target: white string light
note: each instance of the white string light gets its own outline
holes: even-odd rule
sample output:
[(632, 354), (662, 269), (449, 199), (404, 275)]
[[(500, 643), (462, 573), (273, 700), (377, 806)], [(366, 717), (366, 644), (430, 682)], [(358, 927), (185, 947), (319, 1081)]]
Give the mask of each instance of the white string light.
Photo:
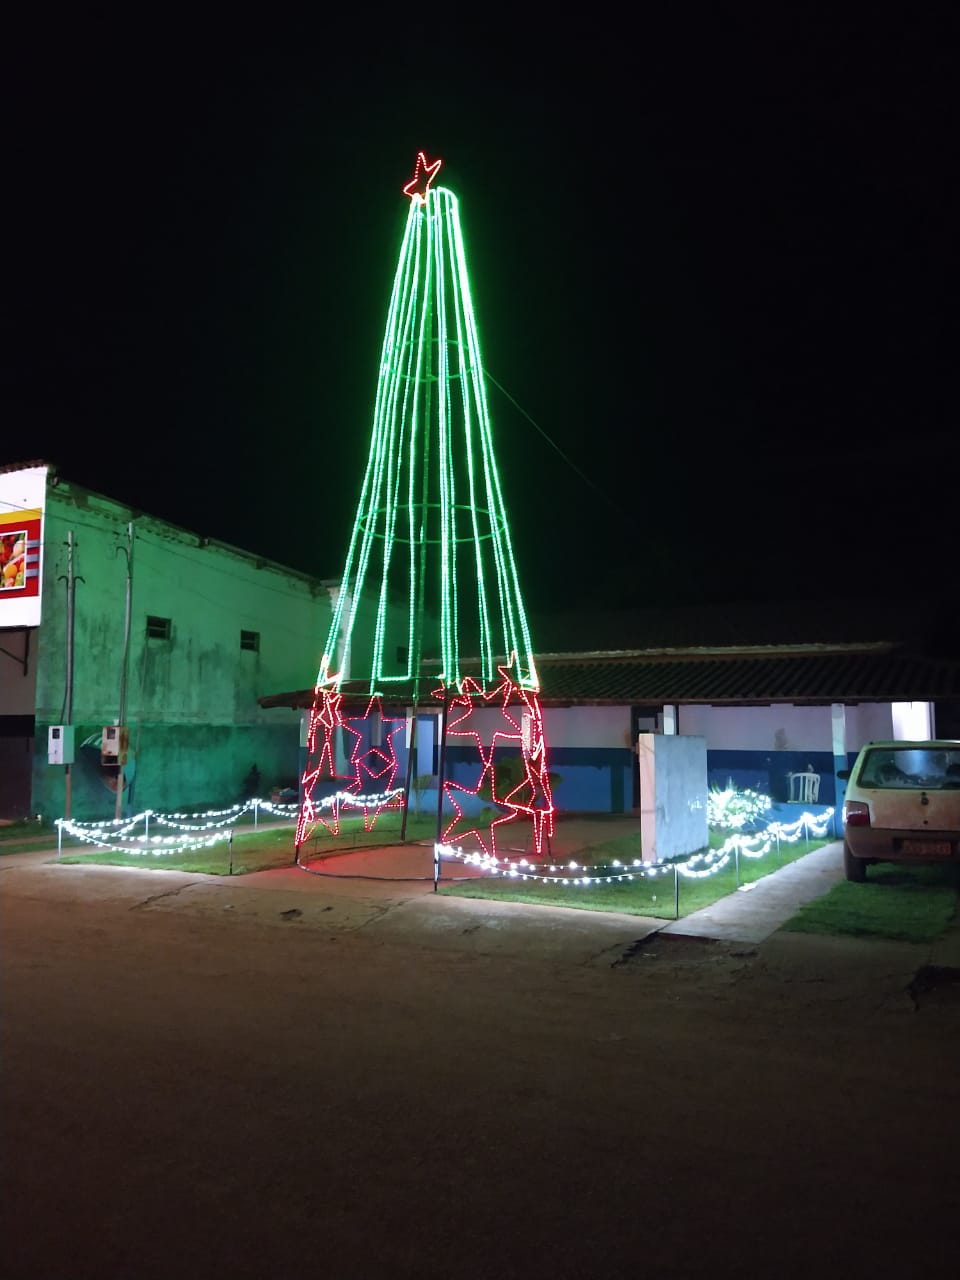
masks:
[[(176, 812), (160, 813), (147, 808), (133, 818), (84, 821), (62, 818), (55, 820), (61, 837), (65, 834), (102, 851), (140, 856), (149, 854), (166, 855), (199, 850), (232, 838), (238, 822), (244, 813), (253, 811), (255, 820), (260, 810), (294, 822), (300, 809), (298, 804), (278, 804), (258, 798), (226, 808), (191, 814)], [(384, 804), (404, 793), (401, 788), (381, 794), (361, 796), (340, 792), (316, 802), (317, 807), (331, 808), (335, 805), (360, 809)], [(149, 825), (151, 820), (177, 834), (149, 835)], [(143, 833), (135, 832), (142, 823)]]
[[(574, 859), (565, 864), (530, 863), (525, 857), (515, 861), (489, 853), (470, 852), (437, 842), (434, 849), (439, 858), (458, 859), (489, 874), (556, 885), (586, 886), (612, 884), (676, 873), (687, 879), (705, 879), (725, 869), (738, 853), (756, 861), (767, 855), (775, 844), (795, 843), (804, 835), (821, 840), (826, 834), (835, 809), (829, 808), (817, 816), (806, 811), (793, 823), (771, 822), (764, 831), (748, 836), (738, 830), (718, 849), (696, 854), (682, 862), (645, 863), (637, 858), (626, 864), (618, 860), (582, 866)], [(246, 812), (264, 811), (282, 818), (296, 819), (299, 804), (278, 804), (258, 798), (228, 808), (193, 814), (174, 812), (162, 814), (148, 808), (133, 818), (83, 822), (62, 818), (55, 821), (60, 832), (103, 851), (136, 855), (167, 855), (209, 848), (232, 837), (238, 819)], [(376, 795), (360, 796), (342, 791), (314, 802), (316, 808), (351, 807), (359, 809), (382, 805), (404, 793), (400, 788)], [(149, 836), (149, 819), (180, 834)], [(143, 834), (133, 834), (140, 823), (144, 824)], [(769, 802), (749, 815), (755, 817)], [(204, 836), (189, 835), (195, 832), (210, 832)], [(110, 841), (128, 841), (119, 845)]]
[(738, 852), (756, 861), (768, 854), (776, 842), (796, 843), (805, 832), (817, 839), (824, 838), (835, 809), (830, 808), (817, 816), (806, 812), (795, 822), (789, 824), (771, 823), (765, 831), (750, 837), (736, 831), (720, 849), (696, 854), (683, 861), (648, 863), (635, 859), (625, 866), (617, 859), (584, 867), (572, 860), (564, 866), (531, 863), (525, 857), (515, 861), (487, 853), (466, 852), (462, 849), (436, 842), (434, 847), (435, 855), (440, 858), (457, 859), (490, 874), (526, 881), (579, 886), (608, 884), (639, 879), (653, 879), (661, 875), (676, 873), (688, 879), (704, 879), (726, 868)]
[(726, 789), (711, 787), (707, 796), (707, 823), (712, 828), (741, 830), (746, 823), (759, 817), (770, 809), (772, 802), (770, 797), (749, 789), (738, 790), (731, 783)]

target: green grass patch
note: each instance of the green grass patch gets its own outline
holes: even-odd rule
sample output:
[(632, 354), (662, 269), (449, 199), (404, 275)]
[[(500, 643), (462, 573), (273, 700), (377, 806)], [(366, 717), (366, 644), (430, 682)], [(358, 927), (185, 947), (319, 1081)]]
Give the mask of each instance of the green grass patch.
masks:
[[(294, 840), (295, 823), (255, 827), (245, 822), (236, 826), (233, 837), (232, 868), (229, 842), (225, 839), (210, 847), (166, 853), (145, 846), (142, 851), (126, 850), (103, 850), (65, 836), (60, 863), (67, 865), (90, 864), (219, 875), (241, 875), (293, 865), (295, 856)], [(373, 832), (364, 832), (362, 816), (342, 818), (340, 836), (330, 836), (322, 826), (303, 846), (300, 859), (306, 864), (320, 857), (348, 854), (364, 847), (378, 847), (400, 841), (401, 815), (398, 811), (382, 814)], [(407, 822), (406, 843), (434, 839), (437, 818), (410, 814)], [(172, 828), (163, 828), (163, 834), (176, 834)], [(151, 833), (158, 834), (160, 829), (151, 826)]]
[[(831, 842), (827, 840), (799, 841), (793, 845), (782, 844), (779, 861), (775, 849), (758, 859), (740, 858), (739, 874), (734, 860), (720, 872), (698, 879), (690, 879), (679, 874), (676, 900), (673, 873), (589, 885), (555, 884), (509, 877), (482, 876), (454, 883), (441, 883), (439, 892), (451, 896), (488, 899), (638, 915), (663, 919), (686, 916), (736, 891), (739, 885), (754, 883), (792, 861)], [(578, 851), (575, 860), (580, 867), (591, 865), (590, 877), (617, 873), (627, 869), (610, 866), (613, 857), (631, 861), (638, 855), (637, 835), (627, 835)], [(710, 848), (718, 849), (726, 843), (730, 832), (711, 832)], [(455, 865), (447, 861), (445, 868), (449, 875)]]
[(0, 857), (10, 854), (36, 851), (57, 844), (57, 830), (53, 822), (47, 820), (39, 821), (33, 817), (0, 825)]
[(876, 864), (868, 868), (866, 884), (858, 884), (842, 881), (822, 897), (802, 907), (782, 928), (787, 931), (924, 943), (933, 942), (944, 934), (955, 918), (960, 900), (960, 868), (954, 865), (932, 866), (908, 866), (889, 864)]
[[(78, 841), (65, 839), (60, 862), (65, 865), (91, 864), (168, 871), (172, 870), (215, 875), (231, 875), (231, 854), (229, 842), (225, 840), (209, 847), (165, 853), (145, 847), (143, 852), (98, 849)], [(294, 862), (294, 839), (295, 825), (235, 832), (233, 840), (232, 875), (238, 875), (290, 865)]]

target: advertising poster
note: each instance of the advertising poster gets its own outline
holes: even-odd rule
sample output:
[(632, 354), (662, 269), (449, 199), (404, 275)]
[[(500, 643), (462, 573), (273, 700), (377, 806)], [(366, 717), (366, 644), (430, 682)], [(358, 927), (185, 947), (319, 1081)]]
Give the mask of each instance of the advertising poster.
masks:
[(42, 536), (47, 467), (0, 470), (0, 628), (38, 626), (41, 618), (41, 585)]

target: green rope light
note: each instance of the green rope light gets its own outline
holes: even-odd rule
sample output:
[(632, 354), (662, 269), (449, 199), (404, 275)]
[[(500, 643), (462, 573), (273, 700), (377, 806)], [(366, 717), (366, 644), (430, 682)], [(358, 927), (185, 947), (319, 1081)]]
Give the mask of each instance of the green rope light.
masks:
[[(484, 685), (499, 681), (498, 664), (515, 657), (514, 682), (534, 690), (539, 686), (494, 448), (479, 339), (471, 294), (457, 197), (449, 189), (430, 186), (438, 161), (418, 181), (423, 190), (406, 190), (411, 199), (386, 319), (375, 397), (369, 455), (317, 686), (338, 689), (345, 679), (365, 682), (372, 696), (393, 683), (417, 681), (424, 643), (441, 659), (440, 685), (455, 689), (464, 680), (464, 661), (478, 659)], [(388, 634), (406, 633), (406, 661), (391, 661), (386, 644)], [(372, 629), (362, 611), (366, 600), (376, 602)], [(406, 607), (406, 622), (398, 627), (395, 612)]]

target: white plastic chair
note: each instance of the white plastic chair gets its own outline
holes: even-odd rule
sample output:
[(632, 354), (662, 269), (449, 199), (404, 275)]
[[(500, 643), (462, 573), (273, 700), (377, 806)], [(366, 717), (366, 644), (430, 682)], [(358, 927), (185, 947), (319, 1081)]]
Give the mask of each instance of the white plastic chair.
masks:
[(819, 789), (821, 774), (811, 771), (800, 771), (788, 773), (789, 791), (789, 799), (791, 803), (813, 804), (818, 802)]

